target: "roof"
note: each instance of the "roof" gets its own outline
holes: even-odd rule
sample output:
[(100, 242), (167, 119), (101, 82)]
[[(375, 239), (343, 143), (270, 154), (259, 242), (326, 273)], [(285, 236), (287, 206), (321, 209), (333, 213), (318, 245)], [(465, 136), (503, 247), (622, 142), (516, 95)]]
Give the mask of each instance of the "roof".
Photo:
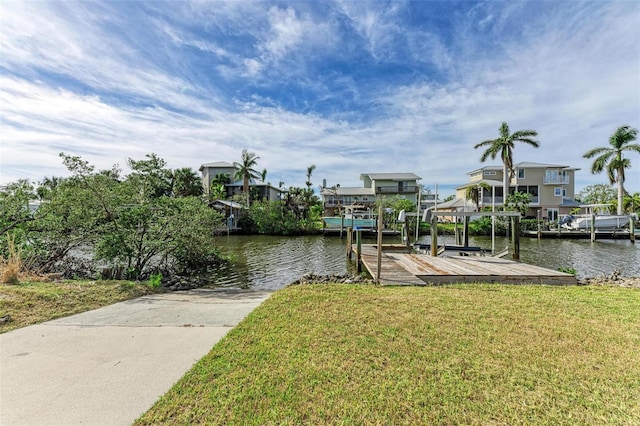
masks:
[(238, 203), (231, 201), (221, 200), (217, 200), (213, 203), (216, 204), (226, 206), (232, 208), (240, 209), (244, 209), (245, 207), (242, 205)]
[(219, 162), (214, 162), (202, 164), (199, 169), (199, 171), (201, 171), (205, 168), (232, 168), (236, 167), (232, 164), (224, 161), (217, 161)]
[[(268, 187), (272, 189), (276, 190), (280, 192), (287, 192), (287, 190), (282, 188), (277, 187), (267, 182), (265, 182), (261, 180), (255, 179), (251, 179), (249, 183), (249, 186), (254, 187)], [(244, 185), (243, 181), (235, 181), (233, 182), (225, 185), (225, 186), (230, 187), (241, 187)]]
[[(526, 168), (530, 169), (535, 168), (552, 168), (559, 169), (576, 170), (580, 170), (579, 168), (575, 168), (570, 166), (555, 164), (546, 163), (526, 162), (521, 162), (513, 165), (515, 169), (520, 168)], [(490, 165), (469, 172), (466, 174), (473, 174), (480, 171), (503, 171), (503, 165)]]
[(525, 162), (521, 162), (514, 165), (515, 168), (555, 168), (573, 170), (581, 170), (577, 168), (565, 165), (552, 164), (546, 163)]
[(366, 176), (373, 180), (384, 180), (399, 181), (414, 180), (418, 180), (422, 179), (421, 177), (416, 175), (413, 173), (363, 173), (359, 176), (361, 180)]
[(466, 183), (455, 188), (457, 189), (461, 189), (479, 185), (481, 184), (485, 184), (491, 187), (502, 187), (503, 183), (502, 181), (487, 179), (482, 179), (482, 180)]
[(571, 199), (563, 199), (561, 205), (560, 203), (560, 207), (585, 207), (585, 206), (581, 204), (581, 203)]
[(460, 198), (455, 198), (449, 201), (437, 204), (437, 209), (464, 209), (467, 211), (475, 211), (476, 207), (474, 203), (464, 200)]
[(375, 192), (373, 188), (359, 187), (339, 187), (334, 189), (332, 188), (323, 188), (321, 194), (324, 195), (334, 195), (343, 196), (347, 195), (358, 196), (375, 196)]

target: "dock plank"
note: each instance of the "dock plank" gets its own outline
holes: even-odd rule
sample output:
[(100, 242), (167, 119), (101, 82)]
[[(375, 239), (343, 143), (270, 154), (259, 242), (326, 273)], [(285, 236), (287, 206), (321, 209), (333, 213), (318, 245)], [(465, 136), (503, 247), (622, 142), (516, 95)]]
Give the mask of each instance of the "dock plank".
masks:
[[(506, 259), (481, 256), (451, 256), (433, 257), (427, 254), (414, 253), (397, 246), (389, 247), (386, 251), (383, 245), (380, 283), (387, 285), (414, 285), (437, 284), (461, 282), (489, 282), (522, 283), (577, 284), (576, 278), (572, 275), (537, 266)], [(375, 280), (377, 266), (377, 248), (376, 244), (362, 245), (361, 259), (364, 267)]]

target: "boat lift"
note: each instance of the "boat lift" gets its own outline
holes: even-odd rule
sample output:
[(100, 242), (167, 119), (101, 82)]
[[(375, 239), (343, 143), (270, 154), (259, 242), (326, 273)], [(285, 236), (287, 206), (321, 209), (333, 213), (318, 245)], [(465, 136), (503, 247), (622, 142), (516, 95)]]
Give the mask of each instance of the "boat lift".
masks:
[[(440, 254), (437, 245), (437, 225), (439, 216), (462, 217), (465, 229), (465, 239), (463, 247), (468, 247), (468, 218), (474, 216), (507, 217), (512, 218), (512, 224), (511, 228), (513, 247), (512, 260), (520, 260), (520, 245), (519, 241), (520, 235), (520, 219), (521, 215), (519, 212), (509, 211), (487, 212), (464, 212), (436, 211), (428, 209), (423, 213), (422, 221), (431, 223), (431, 243), (430, 247), (432, 256), (437, 256)], [(508, 253), (508, 249), (499, 253), (495, 253), (495, 236), (494, 227), (492, 227), (492, 255), (495, 257), (505, 257)]]

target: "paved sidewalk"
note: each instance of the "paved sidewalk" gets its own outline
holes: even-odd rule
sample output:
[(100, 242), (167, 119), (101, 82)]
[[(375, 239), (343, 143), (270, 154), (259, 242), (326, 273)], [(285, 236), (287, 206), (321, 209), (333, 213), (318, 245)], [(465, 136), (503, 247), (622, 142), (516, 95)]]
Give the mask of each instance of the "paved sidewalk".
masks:
[(0, 425), (47, 425), (129, 425), (142, 414), (222, 338), (225, 334), (268, 297), (272, 293), (229, 289), (199, 290), (146, 296), (76, 315), (0, 334)]

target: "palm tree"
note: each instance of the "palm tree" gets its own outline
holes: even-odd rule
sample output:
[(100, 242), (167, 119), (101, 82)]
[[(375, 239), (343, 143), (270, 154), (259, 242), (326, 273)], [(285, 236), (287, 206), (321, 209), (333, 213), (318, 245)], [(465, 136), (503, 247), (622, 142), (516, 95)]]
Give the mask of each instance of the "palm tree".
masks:
[(625, 211), (629, 212), (630, 213), (636, 213), (636, 211), (640, 209), (640, 193), (637, 192), (633, 194), (627, 194), (624, 198), (624, 205)]
[(490, 157), (494, 160), (499, 153), (503, 163), (503, 200), (505, 204), (508, 193), (509, 183), (514, 172), (513, 157), (513, 151), (515, 142), (523, 142), (536, 148), (539, 147), (539, 142), (531, 138), (537, 136), (537, 132), (533, 130), (520, 130), (510, 134), (510, 130), (507, 123), (503, 122), (499, 130), (500, 134), (498, 138), (491, 140), (486, 140), (475, 145), (474, 148), (487, 147), (481, 158), (481, 162), (485, 162)]
[(307, 167), (307, 179), (305, 183), (308, 188), (310, 189), (312, 185), (311, 181), (311, 177), (313, 172), (316, 168), (316, 166), (314, 165), (310, 165), (312, 166)]
[(475, 185), (467, 187), (465, 194), (466, 199), (472, 201), (476, 206), (476, 211), (481, 211), (479, 206), (483, 191), (486, 190), (490, 192), (491, 188), (487, 183), (481, 182)]
[(623, 203), (625, 174), (624, 170), (630, 167), (630, 160), (623, 157), (623, 151), (634, 151), (640, 154), (640, 145), (630, 143), (637, 138), (638, 129), (632, 128), (629, 126), (622, 126), (617, 128), (609, 140), (611, 147), (600, 147), (592, 149), (583, 155), (584, 158), (591, 158), (596, 157), (592, 166), (592, 173), (595, 174), (599, 173), (606, 169), (608, 174), (609, 182), (612, 185), (617, 182), (618, 186), (617, 209), (617, 214), (623, 214)]
[(257, 179), (261, 176), (260, 172), (252, 168), (257, 165), (260, 158), (253, 153), (243, 149), (242, 152), (242, 161), (239, 163), (234, 161), (233, 165), (237, 169), (233, 179), (242, 179), (242, 190), (247, 196), (247, 204), (249, 204), (249, 181), (252, 179)]
[(187, 167), (174, 170), (173, 175), (172, 185), (174, 197), (201, 196), (203, 193), (203, 189), (201, 180), (193, 169)]

